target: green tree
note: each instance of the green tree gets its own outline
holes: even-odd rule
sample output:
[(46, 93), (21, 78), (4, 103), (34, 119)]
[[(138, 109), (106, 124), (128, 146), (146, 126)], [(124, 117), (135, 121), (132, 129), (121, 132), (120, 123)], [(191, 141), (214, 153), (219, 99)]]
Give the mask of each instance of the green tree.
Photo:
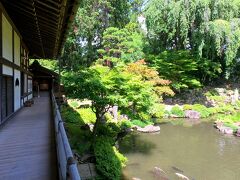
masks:
[(103, 48), (98, 50), (98, 52), (100, 57), (98, 60), (99, 63), (107, 65), (115, 65), (119, 63), (125, 63), (134, 62), (144, 57), (143, 48), (143, 41), (142, 36), (138, 31), (137, 24), (133, 23), (129, 23), (129, 24), (124, 27), (126, 28), (120, 29), (113, 27), (107, 28), (103, 35)]
[(69, 35), (65, 44), (63, 60), (65, 67), (69, 69), (74, 70), (78, 69), (78, 65), (83, 65), (90, 66), (93, 61), (97, 59), (97, 55), (96, 50), (101, 46), (103, 33), (105, 29), (111, 26), (115, 27), (120, 28), (124, 27), (129, 21), (129, 15), (130, 9), (129, 2), (126, 0), (119, 1), (115, 0), (83, 0), (80, 4), (80, 8), (79, 8), (71, 30), (70, 29)]
[(240, 0), (221, 0), (217, 1), (213, 0), (198, 0), (190, 1), (180, 0), (176, 1), (170, 0), (171, 1), (159, 0), (150, 0), (146, 6), (144, 16), (145, 14), (148, 31), (148, 35), (147, 33), (150, 53), (157, 54), (164, 52), (166, 50), (191, 50), (191, 53), (196, 55), (199, 61), (201, 58), (210, 60), (214, 63), (218, 63), (218, 67), (221, 65), (223, 75), (227, 78), (235, 67), (235, 64), (239, 50), (239, 24)]

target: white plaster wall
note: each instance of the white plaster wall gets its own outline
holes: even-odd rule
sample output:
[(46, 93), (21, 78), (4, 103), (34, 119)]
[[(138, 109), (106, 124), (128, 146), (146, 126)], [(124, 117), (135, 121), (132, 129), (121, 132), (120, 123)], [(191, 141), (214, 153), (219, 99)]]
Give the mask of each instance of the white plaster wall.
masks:
[[(14, 111), (18, 110), (21, 106), (21, 84), (20, 71), (16, 70), (14, 70)], [(16, 79), (20, 80), (19, 81), (19, 86), (15, 86)]]
[(29, 100), (33, 98), (33, 95), (31, 94), (27, 96), (29, 97), (28, 98)]
[(20, 66), (20, 38), (14, 30), (14, 63)]
[(4, 58), (12, 62), (13, 60), (12, 53), (13, 49), (12, 45), (13, 47), (12, 40), (12, 27), (10, 23), (8, 21), (4, 15), (3, 13), (2, 15), (2, 43), (3, 41), (2, 49), (2, 53)]
[(21, 108), (24, 104), (24, 102), (22, 101), (24, 101), (21, 97)]
[(26, 96), (24, 99), (24, 103), (28, 100)]
[(28, 93), (32, 92), (32, 79), (28, 79)]
[[(28, 81), (27, 78), (27, 74), (24, 74), (24, 93), (25, 93), (29, 92), (27, 90), (27, 85)], [(24, 100), (24, 102), (25, 102), (25, 101)]]
[(6, 75), (13, 76), (13, 69), (11, 67), (4, 65), (3, 66), (3, 74)]

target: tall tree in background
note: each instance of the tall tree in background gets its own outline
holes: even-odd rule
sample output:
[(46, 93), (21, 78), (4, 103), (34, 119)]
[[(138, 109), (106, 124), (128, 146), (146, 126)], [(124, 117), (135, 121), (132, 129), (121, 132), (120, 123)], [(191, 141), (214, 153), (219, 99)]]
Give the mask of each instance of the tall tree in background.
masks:
[(207, 58), (222, 65), (223, 76), (228, 77), (234, 61), (235, 61), (240, 47), (238, 42), (239, 40), (239, 36), (238, 32), (240, 27), (237, 18), (239, 18), (240, 6), (240, 0), (196, 0), (192, 1), (180, 0), (177, 1), (173, 0), (168, 1), (162, 0), (150, 0), (145, 9), (145, 13), (148, 30), (148, 38), (152, 52), (150, 53), (158, 54), (166, 50), (191, 50), (193, 54), (197, 53), (199, 57)]
[(103, 33), (107, 28), (111, 26), (115, 27), (120, 28), (124, 27), (129, 21), (129, 15), (130, 9), (129, 2), (126, 0), (119, 1), (115, 0), (83, 0), (80, 5), (75, 21), (73, 25), (73, 29), (70, 33), (65, 45), (64, 54), (64, 65), (68, 68), (74, 70), (73, 63), (75, 66), (84, 65), (89, 66), (93, 61), (97, 59), (97, 50), (100, 46), (101, 48)]

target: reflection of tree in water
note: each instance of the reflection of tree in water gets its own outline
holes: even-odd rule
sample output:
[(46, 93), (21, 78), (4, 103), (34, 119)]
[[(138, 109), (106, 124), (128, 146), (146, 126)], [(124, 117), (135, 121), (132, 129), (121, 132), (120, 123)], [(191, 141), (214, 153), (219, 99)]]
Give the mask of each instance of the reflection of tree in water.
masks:
[(149, 154), (151, 150), (157, 146), (154, 143), (141, 139), (139, 134), (137, 133), (131, 133), (123, 138), (123, 139), (119, 141), (119, 148), (120, 152), (125, 154), (128, 153), (133, 153), (137, 152), (147, 154), (148, 152)]

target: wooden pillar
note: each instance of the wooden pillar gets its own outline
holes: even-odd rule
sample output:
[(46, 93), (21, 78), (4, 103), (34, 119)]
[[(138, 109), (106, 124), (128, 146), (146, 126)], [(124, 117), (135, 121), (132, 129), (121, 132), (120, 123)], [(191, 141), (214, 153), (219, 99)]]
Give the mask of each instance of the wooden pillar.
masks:
[[(14, 67), (12, 67), (12, 71), (13, 75), (12, 80), (12, 94), (13, 92), (12, 97), (12, 112), (14, 112), (15, 108), (15, 76)], [(12, 27), (12, 61), (15, 65), (15, 56), (14, 47), (15, 49), (14, 40), (14, 30)]]
[[(1, 125), (2, 117), (2, 64), (0, 64), (0, 123)], [(2, 58), (2, 10), (0, 7), (0, 58)]]
[(59, 69), (59, 77), (58, 84), (59, 82), (58, 89), (58, 103), (60, 109), (60, 103), (61, 97), (60, 99), (61, 95), (61, 64), (60, 57), (58, 57)]

